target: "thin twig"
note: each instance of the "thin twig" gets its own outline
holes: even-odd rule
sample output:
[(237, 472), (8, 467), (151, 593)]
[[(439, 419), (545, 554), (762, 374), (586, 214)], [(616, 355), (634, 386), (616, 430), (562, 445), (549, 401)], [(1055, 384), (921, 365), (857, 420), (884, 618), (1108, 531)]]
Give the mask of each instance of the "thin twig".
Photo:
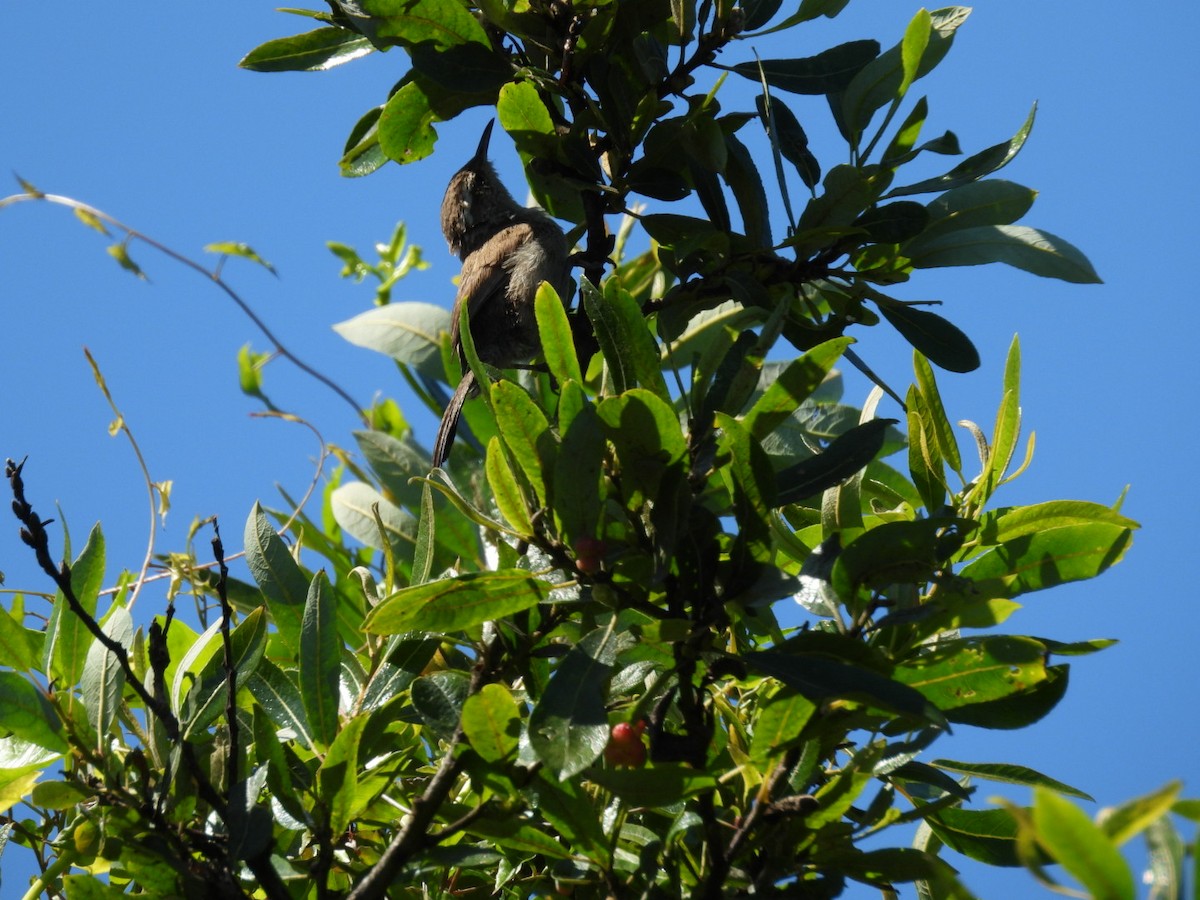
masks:
[(138, 443), (123, 414), (115, 402), (98, 364), (89, 349), (85, 346), (83, 352), (92, 370), (95, 379), (116, 418), (114, 425), (125, 435), (131, 446), (142, 475), (149, 497), (150, 524), (146, 551), (137, 577), (134, 582), (126, 609), (132, 610), (144, 584), (153, 558), (157, 531), (159, 505), (156, 501), (156, 487), (151, 477), (148, 465)]
[(240, 754), (236, 699), (237, 695), (236, 670), (231, 639), (232, 615), (233, 611), (228, 599), (227, 587), (228, 573), (218, 522), (215, 517), (212, 522), (213, 528), (212, 549), (219, 571), (217, 592), (221, 607), (222, 621), (220, 629), (222, 638), (227, 689), (226, 715), (229, 738), (229, 762), (226, 773), (226, 791), (228, 795), (240, 779)]
[(361, 421), (369, 427), (369, 421), (361, 406), (338, 384), (302, 360), (284, 345), (267, 324), (221, 276), (219, 267), (211, 269), (139, 231), (97, 208), (70, 197), (27, 190), (23, 193), (0, 199), (0, 208), (20, 202), (43, 201), (66, 207), (107, 224), (124, 233), (125, 241), (138, 240), (215, 283), (238, 307), (273, 346), (276, 352), (308, 375), (324, 385), (352, 407)]

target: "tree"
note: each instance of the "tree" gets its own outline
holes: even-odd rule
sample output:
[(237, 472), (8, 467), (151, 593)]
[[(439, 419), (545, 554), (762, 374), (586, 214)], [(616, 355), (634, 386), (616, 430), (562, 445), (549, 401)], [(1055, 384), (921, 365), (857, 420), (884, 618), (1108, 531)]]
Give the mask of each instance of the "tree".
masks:
[[(882, 887), (915, 880), (927, 896), (966, 896), (940, 848), (995, 864), (1060, 862), (1096, 896), (1130, 896), (1133, 882), (1113, 847), (1139, 829), (1180, 857), (1168, 810), (1195, 816), (1172, 785), (1094, 826), (1064, 798), (1082, 792), (1020, 766), (931, 759), (930, 746), (952, 726), (1019, 728), (1050, 712), (1068, 686), (1066, 658), (1104, 647), (997, 633), (1022, 594), (1097, 575), (1124, 555), (1136, 526), (1116, 509), (1075, 500), (992, 508), (995, 490), (1020, 472), (1020, 357), (1014, 342), (992, 433), (971, 425), (979, 460), (963, 459), (933, 370), (968, 371), (979, 362), (969, 339), (943, 317), (888, 293), (927, 267), (1003, 262), (1070, 281), (1097, 279), (1085, 256), (1060, 238), (1020, 225), (1034, 192), (991, 176), (1020, 150), (1032, 126), (926, 180), (905, 178), (914, 159), (958, 151), (952, 133), (921, 142), (925, 100), (901, 115), (910, 88), (947, 53), (966, 10), (920, 11), (891, 50), (860, 40), (802, 59), (735, 62), (724, 70), (763, 86), (756, 110), (725, 112), (707, 81), (722, 50), (765, 28), (798, 28), (847, 4), (809, 1), (781, 16), (779, 3), (478, 4), (478, 17), (454, 0), (333, 5), (314, 32), (265, 44), (243, 62), (257, 69), (322, 68), (379, 50), (407, 54), (412, 70), (352, 131), (342, 166), (352, 176), (431, 153), (435, 123), (489, 105), (522, 154), (533, 195), (574, 230), (580, 249), (579, 300), (570, 316), (549, 290), (538, 297), (545, 372), (487, 373), (466, 347), (485, 394), (466, 414), (475, 444), (461, 442), (447, 470), (430, 473), (424, 449), (387, 402), (370, 410), (319, 517), (255, 508), (243, 538), (255, 585), (228, 578), (218, 534), (213, 578), (186, 557), (173, 561), (182, 584), (221, 609), (197, 631), (169, 610), (138, 629), (120, 592), (101, 609), (105, 545), (98, 529), (70, 566), (58, 566), (19, 463), (7, 467), (23, 529), (58, 592), (45, 629), (28, 627), (23, 603), (7, 610), (10, 647), (0, 719), (7, 729), (6, 797), (29, 796), (36, 817), (8, 826), (46, 865), (40, 889), (81, 897), (116, 895), (125, 883), (153, 896), (375, 896), (571, 892), (584, 896), (838, 895), (850, 879)], [(375, 264), (342, 247), (349, 274), (379, 278), (378, 308), (341, 326), (347, 338), (388, 352), (436, 410), (456, 369), (442, 310), (387, 301), (410, 256), (399, 233)], [(901, 399), (907, 435), (874, 414), (884, 387), (858, 410), (840, 403), (835, 365), (854, 356), (846, 330), (887, 322), (914, 345), (914, 382)], [(824, 96), (849, 148), (846, 162), (824, 171), (779, 91)], [(965, 776), (1035, 785), (1031, 809), (973, 810)], [(864, 838), (919, 821), (917, 847), (862, 850)], [(771, 604), (794, 596), (811, 614), (807, 627), (785, 634)], [(637, 211), (637, 196), (664, 203), (695, 198), (705, 216)], [(764, 170), (788, 213), (785, 233), (771, 229)], [(774, 168), (756, 164), (746, 133), (765, 126)], [(811, 197), (795, 217), (787, 185), (799, 179)], [(242, 359), (246, 390), (263, 394), (254, 358)], [(99, 213), (75, 203), (89, 225), (122, 231)], [(127, 232), (113, 247), (128, 267)]]

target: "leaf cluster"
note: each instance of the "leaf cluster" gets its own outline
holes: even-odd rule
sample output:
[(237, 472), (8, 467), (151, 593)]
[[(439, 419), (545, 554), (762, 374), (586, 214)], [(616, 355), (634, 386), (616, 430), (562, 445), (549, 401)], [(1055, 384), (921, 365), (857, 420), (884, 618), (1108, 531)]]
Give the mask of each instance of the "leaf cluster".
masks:
[[(165, 608), (143, 628), (131, 618), (125, 581), (101, 609), (105, 546), (98, 526), (72, 564), (56, 564), (15, 464), (9, 467), (23, 532), (57, 591), (40, 628), (20, 597), (4, 612), (0, 768), (4, 800), (33, 810), (7, 833), (39, 855), (42, 890), (73, 896), (336, 898), (575, 895), (582, 897), (836, 897), (853, 881), (888, 891), (914, 881), (922, 898), (970, 897), (942, 849), (995, 865), (1026, 865), (1040, 877), (1052, 859), (1100, 896), (1129, 896), (1116, 844), (1144, 831), (1164, 872), (1184, 859), (1174, 817), (1196, 814), (1172, 785), (1093, 824), (1066, 798), (1086, 793), (1020, 764), (927, 758), (953, 728), (1022, 729), (1050, 713), (1066, 693), (1071, 660), (1113, 643), (1026, 635), (1001, 628), (1043, 590), (1097, 576), (1124, 558), (1137, 525), (1113, 506), (1076, 500), (997, 506), (996, 493), (1030, 462), (1033, 437), (1022, 447), (1020, 345), (1013, 340), (991, 429), (963, 421), (974, 455), (962, 451), (934, 370), (968, 371), (980, 363), (970, 339), (943, 317), (888, 293), (926, 267), (1002, 262), (1070, 282), (1097, 280), (1084, 255), (1062, 239), (1019, 224), (1035, 192), (992, 175), (1017, 155), (1033, 124), (934, 177), (909, 180), (917, 156), (960, 153), (954, 134), (921, 140), (929, 105), (910, 90), (944, 58), (968, 10), (918, 11), (893, 47), (861, 39), (800, 59), (722, 62), (753, 37), (840, 13), (848, 0), (754, 1), (331, 0), (312, 31), (259, 46), (241, 64), (260, 71), (321, 70), (381, 51), (408, 61), (404, 75), (352, 130), (341, 165), (348, 176), (430, 155), (439, 122), (491, 105), (521, 155), (534, 197), (573, 228), (582, 273), (577, 301), (543, 285), (535, 304), (544, 364), (532, 371), (487, 374), (448, 466), (431, 471), (428, 453), (395, 402), (378, 403), (327, 483), (317, 517), (253, 507), (242, 536), (252, 584), (216, 572), (173, 558), (178, 580)], [(445, 309), (390, 300), (394, 283), (422, 263), (400, 227), (371, 264), (345, 244), (330, 245), (349, 279), (378, 281), (373, 308), (337, 326), (347, 341), (390, 355), (418, 396), (436, 411), (459, 373)], [(892, 419), (877, 415), (883, 386), (857, 407), (843, 401), (839, 364), (860, 364), (846, 330), (886, 321), (914, 346), (914, 376)], [(846, 161), (825, 168), (782, 94), (820, 99), (847, 144)], [(973, 807), (974, 779), (1033, 787), (1032, 807)], [(742, 129), (761, 126), (785, 222), (768, 215), (768, 182)], [(729, 74), (759, 86), (754, 110), (724, 111), (718, 87)], [(867, 838), (919, 822), (915, 846), (864, 850)], [(247, 350), (240, 361), (246, 392), (265, 401), (258, 362)], [(191, 592), (201, 609), (195, 626), (174, 615), (176, 591)], [(805, 612), (800, 628), (784, 628), (776, 610), (795, 601)], [(690, 200), (705, 216), (641, 208)], [(795, 216), (788, 186), (798, 179), (810, 196)], [(464, 356), (483, 373), (464, 326)]]

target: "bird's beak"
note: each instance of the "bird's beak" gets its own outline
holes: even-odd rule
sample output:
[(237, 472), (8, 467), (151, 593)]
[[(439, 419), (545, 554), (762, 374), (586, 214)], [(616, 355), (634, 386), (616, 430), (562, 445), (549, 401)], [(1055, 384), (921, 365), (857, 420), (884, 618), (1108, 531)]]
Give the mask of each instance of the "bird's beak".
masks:
[(486, 161), (489, 142), (491, 133), (495, 123), (495, 119), (491, 119), (488, 123), (483, 132), (478, 147), (472, 160), (473, 163), (482, 162)]

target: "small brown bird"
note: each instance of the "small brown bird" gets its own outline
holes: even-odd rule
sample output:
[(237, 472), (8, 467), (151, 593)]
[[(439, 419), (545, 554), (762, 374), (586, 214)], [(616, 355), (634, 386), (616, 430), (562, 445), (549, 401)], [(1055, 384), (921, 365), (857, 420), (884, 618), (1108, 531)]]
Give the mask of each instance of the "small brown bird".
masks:
[(542, 282), (550, 283), (566, 303), (570, 284), (567, 241), (562, 230), (544, 211), (520, 206), (507, 191), (486, 155), (494, 120), (486, 127), (474, 156), (452, 177), (441, 207), (441, 226), (451, 252), (460, 256), (462, 268), (451, 320), (451, 338), (463, 366), (463, 375), (442, 417), (433, 452), (433, 465), (440, 466), (447, 460), (465, 400), (479, 394), (479, 386), (463, 355), (460, 330), (464, 306), (468, 312), (472, 337), (479, 360), (498, 368), (508, 368), (528, 362), (540, 349), (534, 306), (536, 293)]

